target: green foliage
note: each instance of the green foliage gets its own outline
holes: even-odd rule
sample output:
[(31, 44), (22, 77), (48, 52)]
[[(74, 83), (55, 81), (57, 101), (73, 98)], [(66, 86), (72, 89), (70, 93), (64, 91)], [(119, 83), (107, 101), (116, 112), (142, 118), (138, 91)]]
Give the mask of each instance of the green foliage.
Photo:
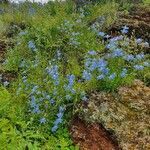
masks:
[(66, 128), (64, 129), (58, 130), (58, 133), (55, 135), (51, 135), (44, 133), (44, 134), (41, 132), (37, 130), (32, 129), (32, 130), (28, 128), (28, 126), (24, 123), (26, 122), (14, 122), (17, 124), (12, 123), (10, 120), (3, 118), (4, 119), (0, 119), (0, 135), (1, 133), (0, 140), (0, 145), (1, 145), (0, 149), (3, 150), (7, 149), (8, 150), (16, 150), (14, 149), (21, 150), (26, 149), (26, 148), (30, 150), (40, 150), (41, 148), (44, 149), (54, 149), (65, 150), (63, 149), (70, 150), (78, 150), (78, 147), (74, 146), (71, 140), (67, 130)]
[(144, 5), (148, 5), (149, 6), (150, 5), (150, 1), (148, 0), (143, 0)]
[[(111, 50), (106, 48), (109, 43), (108, 38), (106, 41), (98, 35), (100, 31), (106, 31), (109, 26), (117, 19), (117, 11), (120, 4), (113, 2), (108, 2), (86, 5), (78, 10), (75, 9), (75, 5), (70, 1), (66, 2), (50, 2), (43, 6), (33, 3), (26, 2), (20, 5), (4, 5), (4, 11), (0, 16), (0, 27), (1, 31), (0, 34), (7, 37), (12, 43), (12, 48), (7, 50), (6, 59), (4, 63), (3, 62), (5, 70), (17, 72), (18, 76), (16, 78), (15, 82), (11, 83), (7, 91), (4, 87), (0, 87), (0, 149), (27, 149), (36, 150), (40, 149), (69, 150), (78, 150), (79, 148), (75, 146), (70, 138), (68, 127), (68, 120), (72, 117), (76, 104), (82, 100), (80, 99), (86, 100), (86, 92), (96, 89), (110, 91), (115, 91), (119, 86), (132, 83), (134, 78), (148, 79), (149, 73), (149, 67), (140, 72), (134, 70), (133, 67), (135, 63), (132, 64), (120, 57), (107, 59), (108, 66), (110, 71), (104, 80), (99, 81), (95, 78), (99, 75), (97, 69), (92, 72), (92, 79), (86, 82), (83, 78), (83, 74), (85, 59), (89, 52), (93, 50), (97, 53), (93, 60), (102, 58), (111, 52)], [(130, 39), (123, 35), (123, 39), (117, 43), (118, 48), (123, 48), (126, 54), (132, 54), (136, 56), (136, 51), (133, 51), (133, 47), (141, 51), (140, 46), (135, 43), (134, 39)], [(127, 77), (123, 78), (120, 77), (121, 72), (124, 68), (128, 69)], [(111, 80), (107, 78), (114, 72), (116, 73), (116, 77)], [(58, 129), (55, 133), (52, 131), (52, 127), (57, 127)], [(138, 63), (142, 64), (147, 58)], [(69, 81), (69, 74), (73, 79)], [(60, 108), (65, 110), (60, 113)], [(40, 119), (46, 119), (42, 122)], [(59, 80), (59, 84), (55, 83)], [(69, 85), (68, 90), (66, 87)]]
[(4, 113), (8, 110), (10, 102), (10, 94), (9, 93), (5, 88), (1, 87), (0, 88), (0, 116), (1, 118), (3, 114), (4, 116)]
[(31, 120), (30, 121), (24, 120), (24, 118), (21, 111), (23, 111), (17, 102), (19, 100), (18, 98), (16, 102), (12, 99), (11, 95), (5, 88), (1, 87), (0, 94), (0, 136), (0, 149), (3, 150), (17, 150), (15, 149), (21, 150), (26, 149), (33, 150), (48, 149), (54, 149), (65, 150), (63, 149), (70, 150), (78, 150), (78, 148), (74, 146), (71, 140), (68, 132), (66, 128), (60, 128), (55, 135), (50, 134), (50, 132), (45, 132), (43, 129), (34, 127)]

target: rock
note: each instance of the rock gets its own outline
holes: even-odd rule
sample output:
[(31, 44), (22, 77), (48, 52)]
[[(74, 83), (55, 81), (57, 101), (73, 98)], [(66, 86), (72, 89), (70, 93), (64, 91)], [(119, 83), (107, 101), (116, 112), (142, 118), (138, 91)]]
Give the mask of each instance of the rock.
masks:
[[(150, 87), (145, 86), (143, 82), (139, 80), (135, 80), (131, 86), (127, 86), (121, 87), (119, 88), (117, 93), (115, 93), (97, 92), (96, 96), (92, 94), (89, 97), (89, 102), (86, 108), (81, 108), (81, 110), (83, 110), (79, 115), (88, 122), (102, 123), (105, 128), (105, 129), (113, 131), (114, 134), (117, 138), (119, 142), (119, 146), (123, 150), (128, 150), (132, 149), (136, 150), (149, 150), (150, 148), (150, 134), (149, 130), (150, 126), (150, 120), (149, 116), (150, 112), (149, 110), (150, 106)], [(97, 97), (99, 98), (94, 98)]]

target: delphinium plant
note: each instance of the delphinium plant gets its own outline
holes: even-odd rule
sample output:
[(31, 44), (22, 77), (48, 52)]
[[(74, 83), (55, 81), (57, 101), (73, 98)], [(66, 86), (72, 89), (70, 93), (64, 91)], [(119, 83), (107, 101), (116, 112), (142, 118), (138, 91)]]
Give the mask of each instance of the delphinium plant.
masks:
[[(114, 91), (115, 90), (120, 86), (123, 84), (131, 83), (137, 76), (139, 71), (140, 72), (141, 72), (148, 68), (149, 68), (150, 65), (148, 59), (149, 56), (143, 52), (140, 52), (140, 53), (135, 50), (130, 50), (130, 45), (134, 46), (133, 45), (133, 41), (126, 36), (126, 33), (128, 33), (128, 29), (130, 29), (126, 26), (125, 25), (121, 31), (122, 35), (114, 37), (112, 37), (103, 32), (99, 32), (98, 35), (101, 38), (109, 38), (106, 43), (105, 51), (102, 54), (97, 51), (92, 50), (88, 52), (88, 53), (85, 57), (85, 69), (83, 72), (83, 78), (87, 81), (96, 82), (98, 87), (102, 90)], [(142, 39), (136, 39), (134, 44), (138, 45), (141, 44), (145, 47), (147, 47), (149, 43), (145, 42), (142, 43)]]

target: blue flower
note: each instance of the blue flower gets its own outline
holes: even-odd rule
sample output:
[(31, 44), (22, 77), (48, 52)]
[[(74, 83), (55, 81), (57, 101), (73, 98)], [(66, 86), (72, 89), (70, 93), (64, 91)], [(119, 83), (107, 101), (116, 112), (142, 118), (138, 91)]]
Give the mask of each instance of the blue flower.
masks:
[(90, 75), (92, 74), (87, 71), (85, 69), (83, 72), (82, 78), (83, 76), (83, 80), (84, 79), (87, 81), (91, 80), (92, 75)]
[(64, 111), (65, 110), (64, 107), (60, 106), (59, 109), (59, 113), (57, 114), (57, 118), (54, 122), (54, 126), (52, 128), (52, 132), (55, 132), (58, 128), (58, 124), (62, 123), (62, 119)]
[(27, 82), (27, 77), (25, 76), (23, 76), (22, 79), (24, 83)]
[(140, 65), (135, 65), (134, 68), (136, 70), (143, 70), (144, 68), (144, 66)]
[(126, 76), (127, 74), (127, 70), (128, 69), (124, 68), (121, 73), (120, 75), (122, 78)]
[(128, 28), (125, 24), (124, 28), (123, 26), (121, 32), (124, 34), (128, 33), (129, 27)]
[(113, 49), (117, 48), (117, 43), (113, 42), (111, 42), (105, 46), (107, 47), (105, 48), (109, 49)]
[(27, 34), (27, 31), (21, 31), (19, 34), (19, 36), (22, 36)]
[(28, 47), (34, 51), (36, 51), (36, 47), (33, 41), (29, 41), (28, 43)]
[(104, 79), (105, 76), (102, 74), (98, 76), (97, 77), (98, 80)]
[(145, 67), (149, 67), (150, 65), (150, 63), (149, 62), (145, 62), (143, 63)]
[[(62, 123), (62, 118), (60, 117), (58, 117), (54, 122), (55, 125), (59, 125), (57, 124)], [(62, 114), (62, 116), (63, 116), (63, 115)]]
[(97, 54), (96, 51), (92, 50), (87, 53), (91, 55), (96, 55)]
[(127, 55), (123, 58), (128, 61), (133, 61), (135, 59), (133, 55), (131, 54)]
[(71, 93), (74, 94), (75, 94), (76, 90), (75, 89), (71, 89)]
[(77, 23), (81, 23), (83, 21), (81, 19), (77, 19), (76, 21)]
[(53, 132), (57, 132), (55, 131), (59, 128), (58, 127), (57, 125), (54, 125), (51, 130)]
[(108, 68), (104, 68), (100, 71), (105, 75), (107, 75), (109, 73), (110, 69)]
[(117, 36), (110, 39), (110, 43), (115, 42), (119, 40), (123, 40), (123, 36), (121, 35), (119, 36)]
[(124, 55), (123, 51), (121, 50), (123, 49), (117, 49), (112, 52), (113, 57), (120, 57)]
[(87, 70), (91, 64), (91, 63), (93, 59), (91, 58), (87, 58), (85, 62), (85, 66)]
[(116, 76), (116, 73), (111, 74), (108, 78), (109, 80), (113, 80)]
[(39, 105), (37, 103), (34, 107), (32, 112), (35, 113), (39, 114), (41, 112), (39, 108)]
[(76, 77), (72, 74), (73, 75), (69, 75), (67, 76), (68, 80), (69, 84), (68, 82), (68, 86), (73, 86), (75, 78)]
[(3, 84), (5, 87), (9, 85), (9, 83), (10, 82), (6, 81), (4, 82), (3, 83)]
[(46, 119), (44, 117), (39, 120), (41, 124), (45, 124), (46, 123)]
[(59, 108), (59, 112), (64, 112), (65, 108), (61, 106)]
[(42, 97), (41, 97), (39, 98), (39, 102), (41, 102), (45, 99)]
[(47, 67), (46, 69), (48, 73), (51, 77), (52, 78), (55, 85), (58, 85), (59, 84), (59, 80), (58, 67), (59, 66), (55, 65), (50, 68)]
[(123, 29), (128, 30), (129, 30), (129, 27), (125, 25), (123, 28)]
[(105, 35), (104, 38), (108, 38), (107, 39), (111, 37), (110, 35)]
[(59, 61), (61, 59), (61, 55), (62, 55), (60, 51), (61, 50), (57, 50), (57, 57)]
[(124, 29), (120, 31), (124, 34), (128, 33), (128, 30), (127, 30)]
[(62, 118), (63, 117), (63, 113), (61, 112), (60, 111), (57, 115), (58, 118)]
[(31, 103), (30, 104), (32, 108), (36, 107), (36, 101), (35, 96), (31, 96)]
[(73, 91), (73, 86), (75, 79), (75, 77), (72, 73), (72, 75), (67, 75), (68, 83), (67, 85), (64, 85), (65, 90), (68, 91)]
[(52, 106), (55, 102), (52, 98), (50, 101), (50, 104), (52, 104)]
[(39, 87), (39, 85), (38, 87), (37, 85), (33, 87), (31, 91), (31, 94), (35, 93)]
[(51, 97), (50, 95), (46, 95), (46, 97), (45, 98), (49, 100)]
[(97, 61), (95, 60), (94, 59), (91, 63), (91, 64), (88, 69), (91, 71), (94, 71), (97, 67)]
[(145, 57), (144, 53), (139, 53), (141, 54), (136, 55), (136, 59), (141, 60)]
[(105, 35), (105, 33), (104, 32), (100, 32), (99, 31), (98, 36), (104, 37)]
[(97, 62), (97, 66), (100, 71), (102, 71), (107, 65), (107, 61), (106, 61), (103, 59), (99, 59)]
[(141, 44), (143, 40), (144, 39), (139, 38), (135, 40), (137, 41), (136, 42), (137, 44)]
[(89, 99), (85, 96), (83, 96), (82, 99), (82, 101), (87, 101)]

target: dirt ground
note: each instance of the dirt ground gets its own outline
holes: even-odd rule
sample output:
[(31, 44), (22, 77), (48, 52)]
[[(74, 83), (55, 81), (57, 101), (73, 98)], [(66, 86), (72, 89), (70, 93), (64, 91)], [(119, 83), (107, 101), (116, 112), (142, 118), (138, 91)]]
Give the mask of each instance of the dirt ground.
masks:
[(118, 144), (117, 143), (109, 133), (100, 125), (95, 123), (91, 124), (88, 124), (86, 123), (82, 120), (77, 117), (75, 117), (72, 122), (72, 126), (71, 126), (70, 130), (72, 137), (73, 140), (75, 144), (78, 144), (81, 150), (119, 150)]

